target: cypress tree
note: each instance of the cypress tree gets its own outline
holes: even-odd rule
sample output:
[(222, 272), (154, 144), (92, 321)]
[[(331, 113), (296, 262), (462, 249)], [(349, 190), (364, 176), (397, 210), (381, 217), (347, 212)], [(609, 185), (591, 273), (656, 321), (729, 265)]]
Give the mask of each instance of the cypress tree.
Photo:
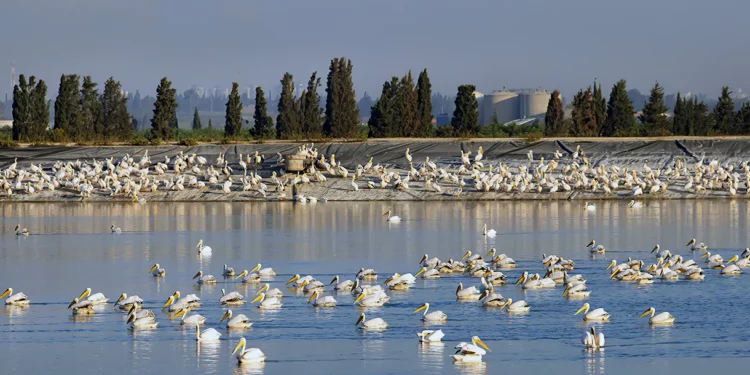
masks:
[(418, 127), (417, 136), (422, 137), (429, 137), (433, 135), (434, 131), (432, 123), (432, 109), (431, 98), (432, 96), (430, 80), (428, 76), (427, 69), (424, 69), (419, 75), (417, 83), (417, 105)]
[(664, 90), (657, 82), (651, 90), (649, 98), (643, 108), (642, 113), (639, 118), (648, 135), (663, 136), (669, 135), (669, 122), (666, 115), (668, 108), (664, 103)]
[(153, 116), (151, 120), (152, 133), (155, 138), (166, 140), (171, 138), (173, 128), (176, 123), (176, 109), (178, 105), (175, 98), (176, 90), (171, 87), (171, 82), (165, 77), (163, 77), (156, 89), (157, 95), (154, 103)]
[(708, 107), (704, 102), (700, 102), (694, 97), (690, 105), (690, 121), (689, 125), (692, 130), (691, 135), (698, 135), (705, 136), (710, 134), (713, 130), (713, 121), (712, 117), (709, 113)]
[(602, 93), (601, 83), (598, 84), (594, 82), (593, 98), (592, 98), (596, 124), (597, 124), (597, 130), (596, 134), (600, 134), (600, 133), (603, 128), (606, 121), (607, 111), (607, 102)]
[(734, 103), (730, 95), (732, 93), (726, 85), (722, 89), (720, 97), (718, 98), (718, 102), (713, 111), (713, 115), (715, 122), (713, 127), (713, 131), (718, 134), (735, 134), (739, 131), (736, 128), (736, 118), (734, 110)]
[[(49, 128), (49, 102), (47, 99), (47, 86), (43, 79), (35, 82), (36, 83), (30, 93), (29, 100), (30, 98), (31, 120), (30, 125), (28, 128), (27, 138), (32, 142), (46, 141)], [(32, 75), (29, 81), (29, 85), (36, 80)]]
[(202, 125), (200, 117), (198, 110), (196, 105), (196, 107), (194, 107), (194, 112), (192, 124), (192, 129), (194, 130), (198, 130), (202, 129)]
[(462, 137), (475, 136), (478, 131), (478, 103), (474, 94), (477, 88), (473, 85), (460, 85), (458, 89), (457, 95), (454, 102), (455, 106), (451, 122), (455, 134)]
[(595, 136), (598, 128), (596, 124), (596, 118), (591, 87), (590, 87), (585, 90), (581, 90), (574, 96), (573, 103), (573, 107), (572, 120), (573, 124), (572, 135), (580, 137), (590, 137)]
[(215, 129), (213, 127), (212, 120), (213, 119), (209, 118), (208, 127), (208, 129), (213, 129), (211, 130)]
[(545, 117), (545, 136), (561, 136), (565, 135), (564, 128), (564, 111), (559, 90), (554, 90), (550, 97), (547, 108), (547, 111)]
[(89, 140), (100, 134), (100, 114), (100, 110), (99, 95), (96, 89), (97, 85), (90, 76), (86, 76), (83, 81), (78, 106), (78, 110), (81, 118), (82, 138), (86, 140)]
[(394, 109), (395, 117), (398, 122), (398, 127), (392, 135), (400, 137), (413, 137), (418, 136), (419, 129), (418, 128), (417, 97), (411, 72), (410, 70), (407, 75), (403, 76), (398, 83), (397, 90), (395, 97), (398, 98), (394, 103)]
[(287, 72), (284, 75), (281, 80), (282, 89), (278, 104), (278, 113), (276, 122), (277, 126), (277, 139), (293, 139), (298, 138), (301, 134), (301, 128), (295, 103), (293, 75)]
[(105, 83), (104, 89), (100, 99), (101, 120), (103, 131), (102, 135), (106, 138), (111, 138), (123, 140), (129, 138), (132, 134), (132, 128), (130, 116), (127, 111), (127, 99), (122, 91), (120, 82), (110, 77)]
[(254, 113), (253, 119), (255, 123), (254, 136), (259, 139), (274, 139), (276, 132), (273, 127), (273, 120), (267, 113), (267, 102), (261, 87), (256, 87), (256, 93)]
[[(369, 130), (368, 137), (378, 138), (392, 137), (393, 122), (393, 103), (395, 91), (391, 81), (386, 81), (383, 85), (380, 97), (371, 108), (371, 115), (368, 122)], [(397, 78), (393, 77), (396, 79), (396, 83), (398, 83)]]
[(314, 138), (322, 135), (323, 112), (320, 107), (320, 97), (317, 91), (321, 84), (321, 80), (315, 71), (310, 78), (306, 89), (301, 95), (299, 101), (298, 120), (301, 125), (302, 132), (306, 138)]
[(79, 139), (82, 135), (80, 110), (78, 110), (79, 94), (79, 77), (76, 75), (67, 75), (63, 74), (61, 77), (57, 96), (54, 105), (54, 129), (61, 131), (72, 139)]
[(242, 124), (242, 119), (241, 115), (242, 109), (242, 104), (238, 89), (238, 82), (233, 82), (230, 94), (226, 103), (225, 126), (225, 137), (237, 137), (240, 135)]
[(675, 135), (688, 135), (687, 131), (685, 111), (685, 106), (681, 97), (681, 94), (678, 92), (676, 96), (676, 100), (674, 109), (673, 113), (672, 124), (672, 133)]
[(745, 135), (750, 134), (750, 102), (745, 102), (740, 109), (737, 114), (737, 120), (738, 124), (737, 125), (740, 130), (741, 134)]
[(329, 69), (326, 92), (327, 93), (325, 110), (326, 118), (323, 128), (324, 134), (336, 138), (352, 138), (356, 136), (359, 122), (358, 110), (356, 106), (356, 98), (353, 86), (352, 75), (353, 66), (350, 60), (343, 57), (332, 59)]
[(635, 118), (633, 117), (634, 111), (632, 103), (627, 95), (626, 80), (619, 80), (613, 87), (611, 92), (609, 101), (607, 105), (607, 113), (605, 122), (600, 134), (602, 136), (627, 136), (632, 135), (635, 127)]
[(25, 75), (20, 74), (18, 84), (14, 85), (12, 111), (13, 122), (12, 129), (12, 136), (13, 140), (20, 141), (27, 140), (32, 119), (31, 110), (31, 92), (33, 88), (33, 77), (30, 78), (30, 82), (27, 82)]

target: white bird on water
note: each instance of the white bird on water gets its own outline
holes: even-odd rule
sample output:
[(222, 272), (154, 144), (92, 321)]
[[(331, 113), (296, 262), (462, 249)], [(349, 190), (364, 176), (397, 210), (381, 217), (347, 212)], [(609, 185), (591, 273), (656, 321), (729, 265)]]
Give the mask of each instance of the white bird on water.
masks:
[(13, 288), (7, 288), (0, 297), (0, 299), (7, 297), (5, 301), (5, 305), (22, 306), (26, 306), (31, 302), (25, 294), (21, 292), (13, 294)]
[(482, 356), (486, 354), (487, 351), (491, 351), (481, 339), (477, 336), (473, 336), (471, 342), (461, 342), (455, 347), (457, 350), (455, 354), (451, 356), (455, 362), (482, 362)]
[(196, 341), (201, 342), (215, 342), (220, 340), (221, 335), (218, 331), (213, 328), (209, 328), (201, 332), (199, 325), (196, 325)]
[(497, 234), (496, 230), (492, 229), (489, 229), (489, 231), (486, 223), (484, 223), (482, 231), (483, 231), (483, 235), (487, 237), (488, 238), (495, 238)]
[(389, 210), (385, 212), (383, 216), (387, 216), (387, 221), (391, 223), (397, 223), (401, 222), (401, 218), (398, 216), (392, 216), (391, 214), (391, 210)]
[(239, 342), (233, 350), (232, 355), (238, 354), (236, 356), (239, 364), (248, 363), (256, 363), (265, 362), (266, 356), (260, 349), (256, 348), (252, 348), (246, 349), (246, 340), (243, 336)]
[(599, 332), (599, 333), (596, 332), (594, 327), (592, 326), (589, 331), (586, 331), (582, 338), (582, 342), (584, 346), (588, 349), (597, 350), (604, 347), (605, 343), (605, 339), (603, 333)]
[(643, 313), (640, 317), (642, 318), (648, 315), (650, 315), (649, 323), (652, 325), (668, 325), (673, 324), (675, 318), (668, 312), (662, 312), (658, 314), (655, 314), (655, 307), (651, 307)]
[(212, 248), (209, 246), (204, 246), (204, 242), (201, 238), (196, 246), (198, 250), (199, 255), (205, 255), (207, 256), (212, 254)]

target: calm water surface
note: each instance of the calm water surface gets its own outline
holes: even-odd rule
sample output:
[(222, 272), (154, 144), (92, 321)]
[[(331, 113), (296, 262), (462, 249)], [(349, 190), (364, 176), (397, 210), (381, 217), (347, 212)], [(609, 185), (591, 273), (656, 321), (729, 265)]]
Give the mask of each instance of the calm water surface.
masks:
[[(749, 205), (744, 201), (667, 201), (650, 203), (640, 209), (627, 209), (625, 202), (599, 202), (595, 213), (586, 213), (579, 202), (373, 203), (322, 203), (305, 205), (289, 203), (57, 204), (0, 204), (0, 289), (11, 287), (30, 296), (33, 305), (25, 309), (0, 307), (0, 361), (4, 369), (20, 373), (76, 372), (80, 374), (173, 373), (188, 374), (297, 373), (314, 374), (461, 373), (542, 372), (604, 374), (675, 373), (744, 372), (749, 355), (750, 275), (724, 277), (709, 269), (704, 282), (657, 282), (649, 287), (611, 281), (604, 269), (612, 258), (621, 261), (631, 257), (651, 262), (649, 251), (656, 243), (688, 258), (699, 257), (683, 246), (693, 236), (727, 259), (750, 245), (747, 238)], [(593, 354), (583, 350), (578, 339), (586, 327), (574, 313), (583, 302), (562, 299), (562, 288), (525, 292), (513, 285), (495, 288), (507, 298), (524, 299), (533, 307), (529, 314), (513, 316), (472, 303), (456, 303), (454, 292), (458, 282), (479, 287), (479, 279), (456, 275), (428, 281), (420, 280), (407, 292), (387, 292), (393, 297), (385, 307), (365, 310), (369, 317), (383, 317), (391, 327), (382, 333), (362, 332), (353, 326), (362, 308), (352, 306), (353, 298), (348, 294), (335, 295), (340, 305), (333, 309), (314, 309), (282, 287), (293, 274), (310, 274), (327, 284), (335, 274), (350, 280), (360, 267), (375, 268), (383, 280), (391, 273), (416, 273), (421, 255), (459, 259), (466, 249), (483, 253), (493, 246), (517, 260), (519, 268), (505, 272), (513, 281), (524, 271), (543, 272), (540, 255), (553, 253), (576, 261), (576, 271), (587, 277), (592, 308), (603, 307), (612, 314), (611, 322), (596, 324), (607, 336), (607, 349)], [(229, 331), (217, 322), (225, 310), (218, 304), (222, 287), (251, 298), (258, 287), (220, 278), (225, 262), (239, 271), (259, 262), (279, 273), (269, 284), (286, 292), (280, 312), (261, 311), (250, 304), (233, 310), (248, 315), (255, 325), (247, 331)], [(133, 332), (125, 326), (125, 315), (108, 308), (91, 317), (73, 318), (65, 306), (87, 286), (114, 300), (123, 292), (143, 298), (145, 308), (155, 309), (160, 325), (157, 330)], [(157, 311), (175, 290), (199, 295), (204, 304), (197, 312), (224, 335), (219, 344), (196, 346), (193, 332)], [(414, 333), (425, 328), (413, 310), (424, 302), (446, 313), (444, 346), (420, 346)], [(492, 350), (480, 365), (462, 367), (451, 362), (452, 347), (478, 334)], [(230, 353), (241, 335), (269, 356), (265, 365), (239, 367)], [(670, 313), (678, 319), (673, 327), (652, 328), (638, 315), (651, 306)], [(221, 279), (216, 286), (199, 286), (190, 278), (200, 269)], [(608, 248), (606, 256), (591, 257), (584, 245), (593, 238)], [(194, 248), (200, 238), (214, 249), (212, 258), (200, 260)], [(146, 272), (156, 261), (168, 270), (165, 279), (154, 279)], [(405, 220), (399, 224), (387, 224), (381, 214), (390, 207)], [(485, 222), (499, 234), (486, 244), (480, 229)], [(17, 239), (12, 230), (18, 222), (34, 235)], [(114, 221), (125, 233), (111, 236), (109, 226)]]

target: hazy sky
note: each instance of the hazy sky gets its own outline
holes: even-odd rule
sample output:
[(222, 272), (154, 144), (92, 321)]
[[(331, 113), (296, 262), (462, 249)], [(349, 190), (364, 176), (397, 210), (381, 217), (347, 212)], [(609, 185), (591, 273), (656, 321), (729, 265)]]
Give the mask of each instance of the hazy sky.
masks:
[(750, 10), (750, 1), (744, 0), (480, 0), (215, 0), (0, 0), (0, 26), (4, 32), (0, 48), (0, 96), (9, 90), (9, 65), (15, 59), (17, 73), (33, 74), (50, 82), (50, 91), (56, 92), (60, 73), (90, 75), (101, 82), (110, 75), (121, 81), (126, 90), (153, 93), (160, 77), (167, 75), (181, 92), (193, 85), (229, 87), (232, 81), (276, 88), (284, 71), (293, 73), (298, 84), (304, 83), (314, 69), (325, 75), (331, 57), (346, 56), (353, 60), (357, 97), (365, 90), (378, 97), (382, 83), (391, 76), (428, 68), (434, 90), (454, 94), (458, 84), (473, 83), (483, 92), (506, 87), (541, 87), (561, 90), (565, 96), (590, 83), (596, 76), (607, 89), (619, 78), (627, 78), (629, 87), (646, 91), (657, 79), (669, 92), (690, 91), (717, 95), (722, 85), (750, 88), (750, 26), (746, 21)]

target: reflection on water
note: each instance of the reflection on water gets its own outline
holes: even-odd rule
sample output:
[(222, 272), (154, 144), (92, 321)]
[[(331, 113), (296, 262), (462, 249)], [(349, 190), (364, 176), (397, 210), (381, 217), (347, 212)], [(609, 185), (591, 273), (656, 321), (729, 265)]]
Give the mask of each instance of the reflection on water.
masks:
[(5, 305), (4, 308), (4, 313), (9, 317), (18, 317), (22, 316), (26, 313), (29, 308), (29, 306), (23, 306)]
[(221, 358), (221, 342), (203, 342), (197, 343), (196, 341), (195, 346), (196, 357), (198, 366), (203, 369), (207, 373), (216, 373), (218, 370), (219, 362), (227, 358)]
[(243, 375), (264, 374), (265, 362), (261, 362), (259, 363), (244, 363), (239, 365), (231, 372), (235, 375)]
[(585, 350), (586, 354), (585, 358), (586, 368), (586, 373), (590, 375), (600, 375), (605, 373), (605, 350), (606, 349), (602, 348), (598, 350)]
[(446, 344), (441, 342), (435, 343), (424, 343), (420, 342), (418, 345), (418, 350), (420, 358), (421, 370), (428, 372), (442, 372), (445, 353), (445, 348)]
[(454, 366), (458, 373), (465, 375), (484, 375), (487, 371), (487, 364), (484, 362), (455, 362)]

